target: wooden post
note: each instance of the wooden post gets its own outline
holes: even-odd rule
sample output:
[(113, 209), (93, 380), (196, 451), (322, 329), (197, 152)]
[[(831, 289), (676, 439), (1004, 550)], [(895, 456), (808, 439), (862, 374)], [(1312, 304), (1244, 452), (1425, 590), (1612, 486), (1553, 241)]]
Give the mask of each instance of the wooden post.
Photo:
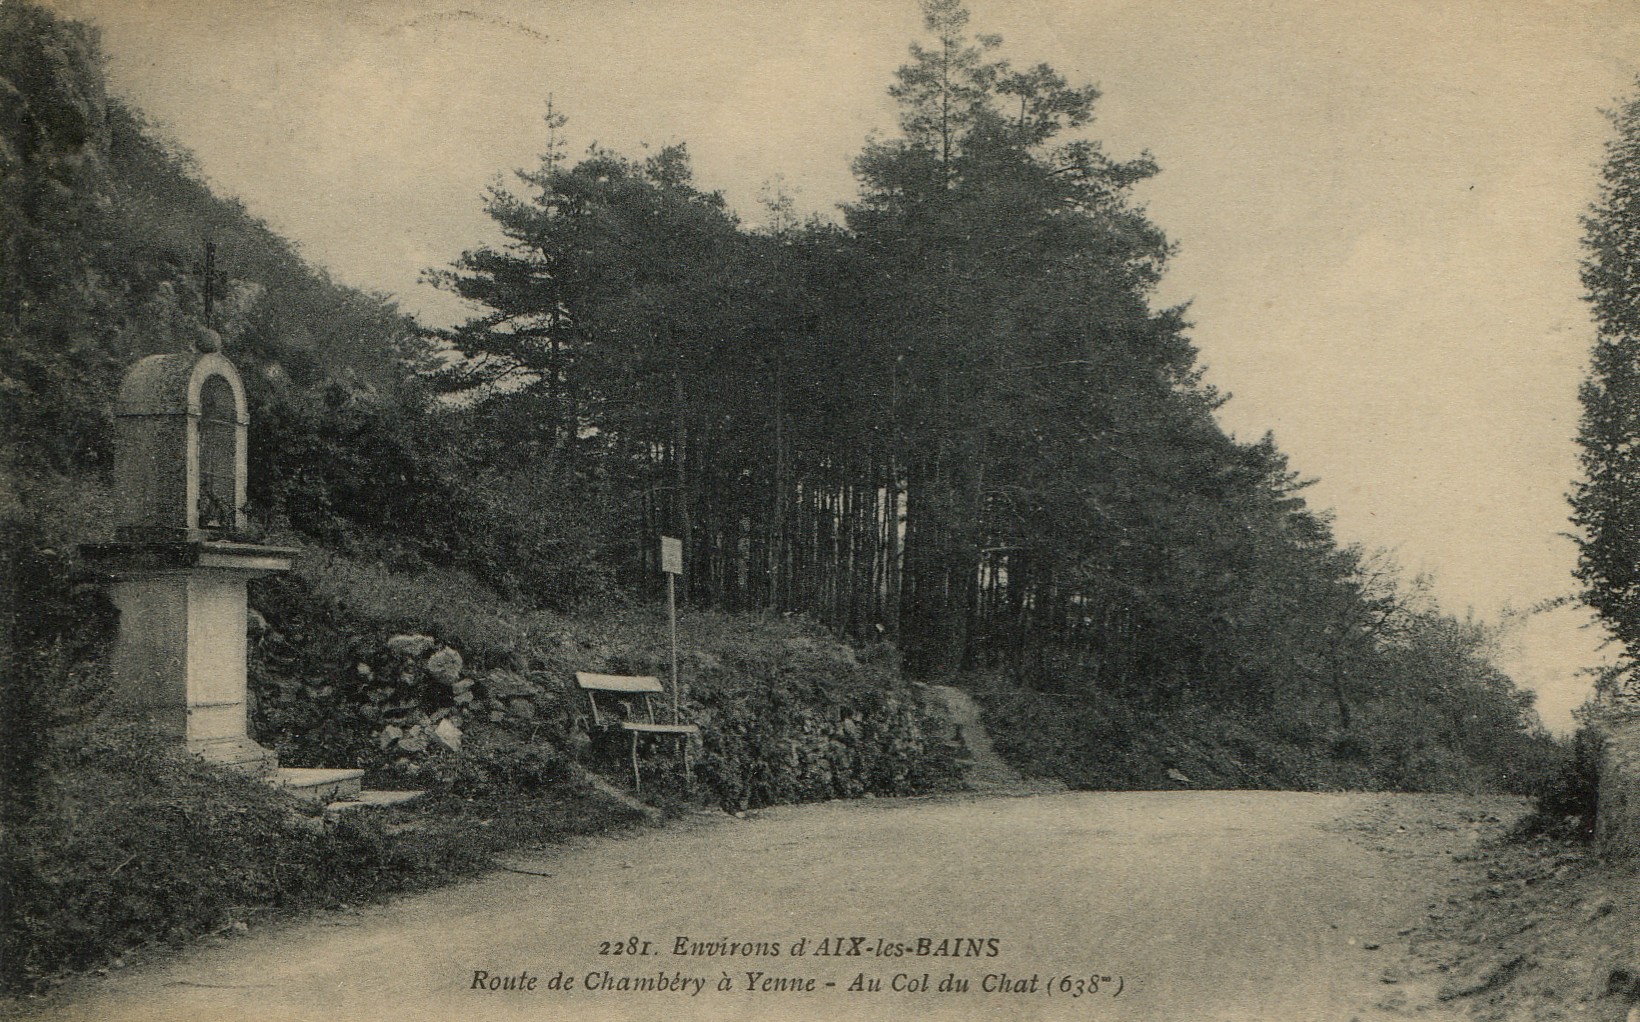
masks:
[(638, 732), (635, 730), (631, 732), (631, 756), (634, 773), (635, 791), (641, 791), (641, 780), (639, 766)]
[(681, 723), (681, 709), (679, 689), (678, 663), (677, 624), (675, 596), (675, 574), (668, 573), (668, 601), (670, 632), (671, 660), (671, 683), (673, 698), (673, 724)]
[(661, 536), (661, 568), (667, 576), (668, 588), (668, 602), (671, 654), (671, 678), (673, 698), (673, 724), (681, 723), (681, 710), (678, 678), (677, 619), (675, 592), (675, 579), (682, 571), (682, 542), (678, 538)]
[[(662, 536), (661, 541), (661, 566), (667, 577), (668, 609), (669, 618), (671, 683), (673, 702), (673, 725), (681, 725), (681, 692), (678, 667), (677, 618), (675, 584), (677, 576), (682, 573), (682, 541), (677, 538)], [(692, 769), (689, 756), (689, 734), (679, 734), (680, 752), (686, 779), (686, 786), (692, 788)]]

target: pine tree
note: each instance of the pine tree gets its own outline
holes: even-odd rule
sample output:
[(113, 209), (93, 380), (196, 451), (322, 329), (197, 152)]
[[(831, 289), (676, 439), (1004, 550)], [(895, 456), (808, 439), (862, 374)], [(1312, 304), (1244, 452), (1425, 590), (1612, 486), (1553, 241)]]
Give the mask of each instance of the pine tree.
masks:
[(1639, 95), (1609, 114), (1616, 134), (1607, 144), (1599, 198), (1584, 220), (1586, 257), (1582, 274), (1597, 331), (1589, 374), (1580, 391), (1583, 413), (1578, 439), (1584, 476), (1570, 495), (1580, 550), (1577, 574), (1584, 586), (1583, 597), (1623, 645), (1631, 662), (1640, 656), (1640, 99)]
[[(1048, 477), (1036, 469), (1092, 427), (1111, 374), (1169, 390), (1189, 376), (1191, 355), (1146, 303), (1168, 249), (1166, 239), (1128, 202), (1129, 187), (1155, 171), (1148, 158), (1118, 164), (1077, 131), (1091, 123), (1097, 90), (1072, 86), (1045, 64), (1020, 72), (995, 55), (1001, 41), (993, 36), (967, 37), (968, 12), (955, 0), (927, 0), (923, 15), (934, 45), (914, 45), (890, 92), (901, 103), (901, 137), (869, 146), (856, 162), (862, 198), (847, 210), (848, 223), (878, 283), (871, 306), (880, 348), (893, 362), (897, 460), (904, 474), (906, 512), (902, 630), (913, 667), (936, 675), (958, 667), (981, 595), (976, 589), (983, 556), (1037, 543), (1050, 518), (1032, 494)], [(1018, 581), (1023, 554), (1008, 574)]]

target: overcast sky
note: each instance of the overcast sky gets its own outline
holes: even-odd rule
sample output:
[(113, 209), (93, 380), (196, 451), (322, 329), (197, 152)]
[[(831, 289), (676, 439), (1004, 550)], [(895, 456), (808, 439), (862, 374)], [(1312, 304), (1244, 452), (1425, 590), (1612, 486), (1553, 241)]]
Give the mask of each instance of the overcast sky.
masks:
[[(972, 0), (975, 30), (1000, 33), (1015, 63), (1044, 61), (1104, 91), (1094, 132), (1119, 159), (1150, 150), (1163, 170), (1141, 193), (1153, 218), (1180, 246), (1160, 298), (1188, 302), (1209, 381), (1234, 395), (1220, 419), (1245, 440), (1272, 429), (1300, 472), (1320, 478), (1311, 503), (1335, 510), (1340, 538), (1393, 549), (1407, 571), (1430, 571), (1443, 607), (1491, 617), (1574, 591), (1564, 495), (1575, 475), (1576, 392), (1592, 336), (1577, 277), (1579, 216), (1593, 199), (1608, 106), (1632, 87), (1640, 54), (1640, 9), (1625, 0), (1192, 0)], [(442, 324), (461, 310), (418, 282), (419, 273), (493, 237), (479, 202), (495, 175), (537, 162), (546, 96), (567, 116), (572, 151), (595, 141), (627, 153), (685, 140), (703, 186), (721, 189), (747, 220), (759, 219), (758, 191), (778, 174), (805, 209), (829, 214), (854, 191), (848, 163), (868, 135), (894, 129), (885, 87), (921, 27), (914, 0), (262, 0), (48, 0), (52, 7), (102, 26), (113, 85), (197, 154), (205, 175), (345, 282), (393, 294), (405, 310)], [(1518, 680), (1539, 690), (1544, 718), (1559, 728), (1588, 689), (1574, 674), (1597, 656), (1576, 612), (1562, 611), (1528, 625), (1507, 660)]]

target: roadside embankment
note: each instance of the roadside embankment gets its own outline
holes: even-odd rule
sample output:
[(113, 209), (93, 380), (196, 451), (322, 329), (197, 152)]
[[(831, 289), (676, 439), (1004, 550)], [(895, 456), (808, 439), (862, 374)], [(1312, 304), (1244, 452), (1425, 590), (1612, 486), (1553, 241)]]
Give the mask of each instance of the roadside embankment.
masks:
[(1604, 738), (1600, 774), (1596, 834), (1597, 843), (1602, 855), (1615, 859), (1640, 858), (1640, 714), (1606, 721), (1602, 728)]

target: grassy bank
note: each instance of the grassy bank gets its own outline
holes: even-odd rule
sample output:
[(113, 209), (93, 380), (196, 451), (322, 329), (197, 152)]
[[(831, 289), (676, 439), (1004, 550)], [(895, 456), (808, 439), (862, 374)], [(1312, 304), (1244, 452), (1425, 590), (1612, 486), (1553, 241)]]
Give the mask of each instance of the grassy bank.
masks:
[(1000, 756), (1029, 776), (1057, 778), (1073, 789), (1136, 790), (1181, 788), (1502, 792), (1534, 794), (1549, 789), (1564, 765), (1566, 752), (1546, 736), (1526, 736), (1510, 730), (1491, 737), (1473, 720), (1475, 754), (1465, 754), (1465, 743), (1434, 732), (1430, 719), (1407, 707), (1367, 704), (1358, 708), (1349, 730), (1338, 726), (1328, 705), (1295, 704), (1260, 708), (1204, 707), (1162, 708), (1107, 693), (1048, 693), (993, 684), (970, 677), (969, 684)]
[[(572, 683), (575, 671), (668, 676), (670, 645), (666, 616), (656, 605), (614, 602), (570, 615), (496, 600), (456, 571), (430, 570), (411, 576), (334, 555), (305, 558), (295, 576), (263, 583), (252, 595), (267, 627), (254, 644), (253, 677), (258, 733), (292, 765), (360, 766), (373, 771), (380, 783), (401, 786), (444, 775), (458, 762), (435, 734), (446, 720), (477, 748), (550, 750), (619, 775), (627, 748), (592, 726), (584, 696)], [(926, 724), (928, 708), (900, 675), (892, 646), (879, 645), (858, 650), (802, 619), (684, 610), (679, 619), (682, 716), (702, 727), (696, 798), (734, 810), (775, 803), (935, 790), (955, 783), (953, 756)], [(641, 749), (659, 786), (678, 786), (674, 749), (659, 742)]]
[(484, 870), (496, 850), (633, 826), (639, 815), (601, 798), (562, 770), (509, 784), (437, 784), (421, 801), (393, 810), (349, 813), (327, 822), (316, 804), (303, 803), (263, 783), (207, 766), (139, 728), (96, 724), (59, 735), (35, 806), (0, 831), (0, 866), (6, 909), (0, 970), (6, 990), (16, 993), (47, 987), (62, 972), (106, 965), (137, 948), (180, 943), (280, 915), (360, 903), (439, 884)]
[[(626, 745), (589, 727), (574, 670), (666, 674), (670, 647), (665, 617), (654, 607), (619, 603), (567, 616), (502, 602), (456, 572), (424, 572), (413, 577), (312, 550), (295, 575), (255, 586), (252, 645), (253, 737), (278, 750), (285, 766), (365, 767), (370, 786), (427, 790), (424, 798), (394, 810), (347, 813), (335, 819), (264, 784), (207, 766), (125, 719), (101, 665), (106, 645), (66, 646), (14, 666), (6, 687), (41, 727), (26, 762), (9, 763), (0, 857), (5, 909), (0, 978), (12, 993), (39, 989), (64, 972), (105, 966), (136, 947), (180, 943), (273, 916), (362, 902), (447, 882), (488, 869), (496, 851), (635, 825), (640, 814), (590, 790), (585, 769), (626, 778)], [(774, 803), (935, 790), (955, 785), (955, 763), (885, 645), (861, 654), (804, 621), (686, 612), (680, 631), (685, 716), (703, 726), (693, 790), (685, 790), (670, 747), (645, 748), (645, 794), (672, 808), (692, 803), (737, 810)], [(54, 554), (33, 575), (72, 621), (72, 559)]]

